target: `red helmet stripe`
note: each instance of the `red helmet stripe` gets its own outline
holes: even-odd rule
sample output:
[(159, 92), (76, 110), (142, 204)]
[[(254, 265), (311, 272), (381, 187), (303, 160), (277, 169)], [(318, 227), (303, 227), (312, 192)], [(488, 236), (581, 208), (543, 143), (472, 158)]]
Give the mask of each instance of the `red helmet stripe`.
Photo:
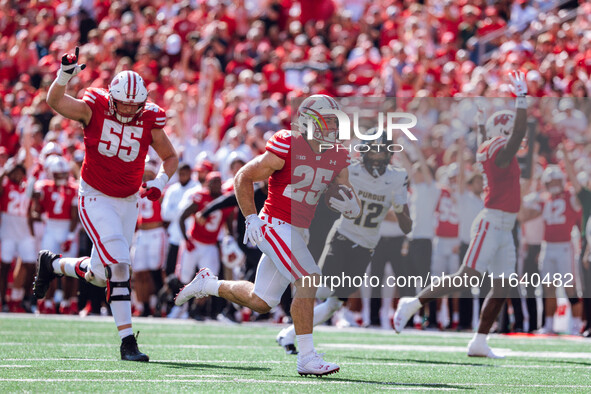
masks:
[(135, 73), (131, 74), (133, 75), (133, 96), (135, 97), (137, 94), (136, 87), (137, 89), (136, 79), (136, 75)]
[(128, 70), (127, 73), (128, 76), (127, 81), (127, 99), (131, 98), (130, 97), (131, 91), (131, 74)]

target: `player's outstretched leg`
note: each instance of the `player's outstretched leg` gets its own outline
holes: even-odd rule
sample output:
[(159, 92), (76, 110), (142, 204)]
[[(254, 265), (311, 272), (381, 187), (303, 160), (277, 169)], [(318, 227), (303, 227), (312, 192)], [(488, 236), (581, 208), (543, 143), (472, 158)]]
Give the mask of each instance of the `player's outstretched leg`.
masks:
[(33, 287), (33, 292), (36, 298), (40, 300), (44, 298), (47, 291), (52, 280), (59, 276), (54, 271), (52, 263), (61, 256), (53, 253), (47, 250), (43, 250), (39, 252), (37, 262), (37, 271)]
[(402, 297), (399, 301), (394, 317), (394, 327), (396, 332), (399, 333), (403, 330), (409, 320), (421, 308), (421, 304), (418, 298), (414, 297)]
[(202, 268), (197, 273), (193, 280), (182, 288), (175, 298), (175, 305), (181, 306), (192, 298), (202, 298), (212, 294), (206, 291), (205, 287), (207, 283), (217, 284), (218, 278), (207, 268)]

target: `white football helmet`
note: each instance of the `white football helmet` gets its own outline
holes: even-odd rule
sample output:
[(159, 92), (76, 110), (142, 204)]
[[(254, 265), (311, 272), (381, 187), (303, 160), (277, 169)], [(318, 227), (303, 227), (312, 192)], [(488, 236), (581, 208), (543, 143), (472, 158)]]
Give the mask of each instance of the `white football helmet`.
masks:
[(59, 156), (52, 156), (48, 158), (46, 167), (49, 174), (54, 180), (57, 185), (63, 185), (67, 182), (70, 170), (70, 167), (68, 163), (63, 157)]
[(508, 137), (512, 134), (514, 126), (515, 120), (515, 112), (510, 110), (502, 110), (494, 113), (489, 117), (486, 123), (485, 127), (487, 138), (492, 138), (500, 136)]
[[(148, 98), (148, 92), (143, 80), (139, 74), (133, 71), (127, 70), (119, 73), (114, 77), (109, 87), (109, 106), (118, 121), (125, 124), (131, 122), (142, 110)], [(137, 110), (133, 114), (121, 112), (117, 104), (138, 105)]]
[(243, 265), (246, 260), (245, 253), (241, 250), (236, 241), (231, 235), (226, 235), (223, 239), (221, 246), (221, 250), (222, 254), (221, 259), (223, 264), (230, 269)]
[(326, 95), (316, 94), (305, 99), (300, 105), (297, 111), (297, 123), (299, 128), (299, 132), (306, 135), (309, 123), (310, 121), (313, 128), (313, 139), (322, 143), (336, 143), (337, 139), (338, 129), (329, 129), (325, 121), (326, 115), (323, 116), (317, 111), (321, 109), (329, 109), (340, 110), (341, 108), (336, 100)]
[(559, 166), (555, 165), (549, 165), (544, 171), (541, 178), (542, 183), (546, 184), (554, 180), (560, 180), (564, 186), (565, 179), (565, 175), (562, 171)]
[(58, 143), (54, 142), (48, 142), (48, 143), (44, 145), (40, 153), (40, 161), (45, 162), (49, 157), (53, 155), (57, 155), (61, 156), (63, 154), (63, 150), (62, 148)]

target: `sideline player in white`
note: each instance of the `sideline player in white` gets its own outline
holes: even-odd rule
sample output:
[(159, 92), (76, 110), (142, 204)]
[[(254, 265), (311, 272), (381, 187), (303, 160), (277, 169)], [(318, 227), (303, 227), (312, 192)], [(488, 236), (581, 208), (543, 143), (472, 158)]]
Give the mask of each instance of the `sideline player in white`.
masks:
[[(235, 179), (235, 191), (241, 209), (246, 219), (245, 240), (257, 245), (264, 254), (259, 264), (254, 284), (246, 281), (220, 281), (207, 269), (200, 270), (193, 281), (177, 294), (176, 305), (183, 304), (193, 297), (218, 296), (261, 313), (267, 313), (280, 302), (281, 296), (291, 282), (295, 285), (296, 291), (291, 310), (300, 349), (297, 362), (298, 374), (321, 376), (337, 372), (340, 368), (336, 364), (325, 362), (320, 354), (316, 354), (313, 343), (313, 313), (316, 291), (315, 283), (319, 283), (321, 272), (306, 245), (303, 235), (311, 222), (319, 199), (330, 182), (352, 189), (348, 179), (349, 153), (343, 149), (320, 150), (321, 143), (336, 144), (337, 124), (336, 116), (324, 116), (324, 123), (313, 121), (319, 118), (319, 109), (340, 109), (335, 100), (325, 95), (312, 95), (304, 100), (297, 111), (297, 131), (280, 130), (267, 142), (266, 152), (241, 168)], [(331, 199), (333, 206), (348, 218), (357, 218), (361, 212), (359, 200), (351, 189), (350, 195), (340, 189), (343, 200)], [(269, 179), (268, 196), (261, 214), (257, 217), (254, 199), (254, 183)], [(309, 121), (314, 129), (314, 139), (307, 140), (305, 135)]]
[[(380, 239), (380, 228), (391, 206), (403, 231), (407, 235), (413, 227), (407, 203), (408, 181), (406, 170), (390, 165), (392, 154), (383, 148), (379, 151), (375, 147), (370, 151), (363, 153), (362, 160), (349, 165), (349, 179), (362, 204), (362, 215), (353, 220), (342, 215), (334, 224), (328, 236), (319, 264), (322, 268), (323, 277), (335, 276), (341, 278), (345, 275), (351, 278), (363, 276), (372, 258), (375, 249)], [(358, 288), (345, 286), (337, 287), (332, 293), (327, 287), (319, 289), (318, 298), (323, 293), (329, 295), (325, 301), (314, 308), (314, 326), (321, 324), (328, 320)], [(276, 339), (279, 345), (283, 347), (288, 354), (297, 354), (295, 346), (295, 327), (292, 325), (280, 331)], [(375, 131), (369, 130), (367, 134), (375, 134)]]
[[(82, 101), (65, 94), (66, 86), (70, 79), (86, 67), (78, 64), (78, 47), (75, 54), (65, 54), (62, 58), (60, 72), (48, 91), (47, 103), (57, 112), (67, 118), (81, 122), (84, 127), (85, 154), (79, 190), (79, 214), (83, 227), (93, 242), (91, 257), (73, 258), (63, 258), (49, 251), (40, 251), (38, 259), (37, 276), (33, 291), (38, 298), (43, 298), (52, 279), (59, 275), (83, 278), (97, 286), (106, 288), (106, 299), (110, 306), (122, 343), (120, 348), (121, 359), (133, 361), (149, 361), (148, 356), (140, 352), (132, 330), (130, 293), (130, 248), (138, 214), (138, 192), (142, 186), (140, 196), (154, 201), (159, 199), (166, 184), (177, 168), (179, 158), (163, 129), (166, 122), (166, 115), (163, 109), (148, 101), (148, 92), (141, 77), (133, 71), (121, 71), (113, 79), (108, 89), (87, 88)], [(142, 185), (146, 154), (151, 145), (163, 162), (155, 179)]]
[(485, 208), (474, 220), (470, 245), (462, 266), (458, 272), (446, 278), (440, 286), (425, 289), (416, 296), (401, 299), (394, 317), (394, 325), (396, 332), (400, 333), (409, 319), (427, 302), (459, 290), (449, 283), (456, 276), (481, 279), (486, 271), (494, 276), (492, 288), (483, 305), (477, 332), (468, 345), (468, 356), (499, 358), (488, 345), (486, 339), (491, 327), (504, 303), (510, 286), (499, 278), (503, 273), (505, 278), (515, 272), (516, 252), (511, 231), (514, 226), (521, 200), (520, 191), (520, 170), (516, 156), (526, 132), (527, 112), (527, 86), (522, 72), (516, 70), (510, 74), (513, 89), (516, 96), (516, 112), (505, 110), (496, 112), (486, 122), (486, 134), (490, 139), (482, 144), (478, 149), (477, 158), (479, 169), (485, 180)]

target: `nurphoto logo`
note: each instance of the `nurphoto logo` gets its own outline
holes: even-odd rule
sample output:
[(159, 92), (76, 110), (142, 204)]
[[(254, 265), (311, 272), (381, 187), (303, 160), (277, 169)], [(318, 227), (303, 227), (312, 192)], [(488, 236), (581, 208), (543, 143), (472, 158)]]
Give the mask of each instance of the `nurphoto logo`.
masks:
[[(403, 112), (379, 112), (378, 117), (377, 126), (374, 133), (368, 134), (360, 131), (360, 127), (359, 112), (352, 113), (353, 121), (351, 122), (349, 115), (342, 110), (334, 109), (318, 109), (316, 112), (318, 116), (311, 114), (307, 114), (315, 120), (307, 123), (307, 139), (313, 139), (314, 131), (314, 122), (321, 129), (326, 126), (325, 116), (335, 116), (338, 120), (338, 141), (347, 141), (352, 139), (351, 130), (353, 130), (354, 136), (360, 140), (365, 142), (378, 141), (383, 141), (383, 135), (385, 131), (387, 141), (393, 141), (394, 133), (401, 131), (406, 137), (412, 141), (417, 141), (416, 136), (409, 130), (417, 124), (417, 118), (414, 114)], [(378, 151), (382, 150), (386, 150), (390, 152), (398, 152), (403, 151), (403, 146), (399, 144), (370, 143), (352, 144), (348, 146), (343, 146), (342, 144), (322, 143), (320, 147), (320, 151), (333, 149), (340, 150), (345, 149), (349, 151), (362, 152), (367, 152), (375, 145)]]

